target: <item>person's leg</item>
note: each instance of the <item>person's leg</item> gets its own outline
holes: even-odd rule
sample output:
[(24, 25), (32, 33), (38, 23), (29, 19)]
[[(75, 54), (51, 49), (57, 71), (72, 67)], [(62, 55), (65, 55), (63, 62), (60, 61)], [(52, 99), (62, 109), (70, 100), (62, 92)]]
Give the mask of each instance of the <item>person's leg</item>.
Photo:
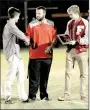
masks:
[(29, 77), (29, 93), (28, 98), (33, 99), (35, 100), (37, 91), (38, 91), (38, 88), (40, 84), (40, 61), (37, 59), (30, 59), (29, 62), (28, 71), (29, 75), (28, 73)]
[(70, 100), (71, 99), (70, 95), (71, 97), (71, 90), (70, 92), (71, 88), (71, 75), (73, 68), (74, 58), (72, 57), (73, 51), (69, 51), (71, 52), (67, 52), (66, 55), (66, 65), (65, 70), (66, 68), (65, 73), (65, 92), (63, 97), (59, 97), (58, 99), (59, 101)]
[(82, 101), (84, 98), (85, 96), (86, 98), (86, 83), (87, 79), (86, 81), (87, 77), (86, 79), (87, 75), (87, 70), (86, 72), (87, 67), (86, 66), (88, 65), (86, 56), (86, 52), (84, 52), (79, 54), (78, 54), (76, 58), (77, 60), (80, 71), (80, 94)]
[(71, 95), (71, 90), (70, 92), (71, 88), (71, 77), (73, 68), (74, 58), (72, 57), (73, 53), (73, 51), (68, 52), (70, 53), (66, 53), (66, 64), (65, 77), (65, 94), (67, 94)]
[(51, 57), (50, 59), (43, 59), (41, 64), (40, 75), (40, 98), (42, 99), (46, 97), (48, 98), (47, 87), (49, 75), (50, 70), (52, 62), (52, 61)]
[(2, 88), (2, 87), (1, 85), (1, 89), (0, 90), (1, 90), (0, 95), (0, 99), (3, 93)]
[(17, 79), (18, 83), (17, 88), (18, 86), (19, 99), (23, 101), (25, 101), (29, 98), (28, 97), (25, 91), (24, 82), (25, 77), (24, 74), (25, 76), (24, 71), (24, 64), (21, 58), (21, 60), (18, 59), (18, 70)]
[(11, 99), (11, 87), (16, 75), (17, 69), (17, 65), (18, 67), (17, 61), (15, 57), (15, 55), (12, 55), (8, 60), (8, 71), (5, 82), (4, 92), (6, 101)]

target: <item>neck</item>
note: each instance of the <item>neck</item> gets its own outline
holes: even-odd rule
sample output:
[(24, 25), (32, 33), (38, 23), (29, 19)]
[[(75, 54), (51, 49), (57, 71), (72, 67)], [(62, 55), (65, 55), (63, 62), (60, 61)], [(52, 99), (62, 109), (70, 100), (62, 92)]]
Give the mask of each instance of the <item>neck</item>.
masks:
[(46, 19), (44, 18), (40, 21), (42, 22)]
[(10, 18), (9, 21), (14, 24), (15, 24), (15, 19), (14, 18)]
[(75, 21), (79, 20), (80, 18), (79, 14), (75, 19)]

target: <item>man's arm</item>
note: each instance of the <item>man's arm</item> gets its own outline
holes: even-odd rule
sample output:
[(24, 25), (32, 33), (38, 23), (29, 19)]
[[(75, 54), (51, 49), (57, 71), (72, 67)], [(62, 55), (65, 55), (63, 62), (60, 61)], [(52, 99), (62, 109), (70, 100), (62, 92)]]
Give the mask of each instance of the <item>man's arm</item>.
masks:
[(31, 33), (31, 31), (30, 24), (29, 24), (26, 30), (25, 36), (26, 35), (28, 39), (30, 39)]
[(84, 45), (88, 45), (88, 35), (89, 37), (88, 32), (88, 22), (89, 21), (85, 22), (85, 35), (82, 37), (80, 37), (79, 42), (79, 44)]
[(53, 48), (56, 42), (56, 30), (57, 29), (53, 28), (53, 39), (51, 43), (51, 45), (46, 48), (45, 53), (50, 53), (51, 49)]
[(50, 46), (51, 50), (54, 46), (56, 41), (57, 34), (56, 36), (56, 30), (57, 29), (53, 28), (53, 38), (52, 42)]
[(10, 32), (15, 35), (19, 38), (24, 41), (29, 45), (29, 40), (22, 31), (20, 31), (16, 25), (12, 25), (11, 27), (10, 25)]

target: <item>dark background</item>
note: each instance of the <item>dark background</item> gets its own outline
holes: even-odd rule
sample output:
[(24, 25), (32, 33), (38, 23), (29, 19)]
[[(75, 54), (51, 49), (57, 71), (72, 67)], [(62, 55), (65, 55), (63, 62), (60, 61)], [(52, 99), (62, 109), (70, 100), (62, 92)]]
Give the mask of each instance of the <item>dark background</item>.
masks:
[[(53, 19), (52, 14), (57, 13), (67, 13), (67, 8), (72, 5), (78, 5), (80, 8), (81, 13), (88, 13), (89, 7), (89, 0), (0, 0), (0, 46), (1, 50), (3, 48), (2, 43), (2, 36), (3, 28), (7, 21), (8, 20), (7, 13), (8, 8), (12, 6), (20, 9), (21, 10), (21, 14), (20, 19), (17, 25), (21, 31), (22, 30), (24, 33), (25, 31), (25, 26), (24, 11), (24, 1), (27, 1), (28, 8), (33, 8), (33, 7), (35, 8), (42, 5), (43, 6), (47, 7), (45, 8), (50, 7), (58, 7), (58, 9), (48, 10), (47, 8), (47, 13), (46, 18), (47, 18), (54, 21), (57, 31), (57, 33), (64, 33), (65, 31), (68, 20), (69, 20), (71, 19), (67, 16), (68, 17), (58, 17), (54, 18)], [(28, 15), (28, 24), (32, 19), (34, 16), (35, 18), (35, 10), (29, 10), (27, 11)], [(26, 47), (24, 43), (20, 40), (19, 41), (21, 47)], [(59, 47), (60, 43), (58, 41), (55, 46), (56, 48)], [(88, 16), (81, 16), (87, 19)], [(1, 17), (4, 16), (6, 17)]]

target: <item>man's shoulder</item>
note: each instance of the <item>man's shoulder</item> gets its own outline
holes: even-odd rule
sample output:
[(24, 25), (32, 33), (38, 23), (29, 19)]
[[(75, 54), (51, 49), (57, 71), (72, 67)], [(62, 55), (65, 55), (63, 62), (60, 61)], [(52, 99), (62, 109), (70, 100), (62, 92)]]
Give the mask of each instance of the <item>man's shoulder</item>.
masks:
[(53, 26), (54, 26), (54, 22), (51, 20), (47, 19), (47, 23)]
[(17, 27), (16, 24), (9, 21), (6, 23), (6, 26), (9, 28), (16, 28)]
[(9, 29), (10, 26), (7, 22), (4, 26), (3, 30), (5, 30)]
[(28, 24), (34, 24), (38, 22), (38, 21), (39, 20), (35, 19), (33, 20)]
[(69, 20), (67, 24), (69, 24), (73, 22), (72, 18), (71, 20)]
[(88, 24), (88, 20), (84, 18), (81, 18), (82, 22), (84, 22), (84, 24)]
[(38, 25), (39, 23), (40, 22), (36, 19), (34, 20), (32, 20), (29, 24), (31, 28)]

